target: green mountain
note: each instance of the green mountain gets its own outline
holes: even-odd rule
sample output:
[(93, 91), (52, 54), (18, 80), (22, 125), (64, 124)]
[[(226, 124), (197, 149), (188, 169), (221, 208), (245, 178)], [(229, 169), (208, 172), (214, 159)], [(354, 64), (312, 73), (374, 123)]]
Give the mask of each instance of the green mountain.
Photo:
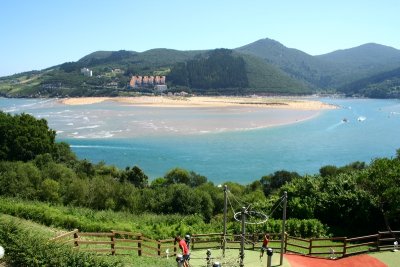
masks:
[(339, 88), (340, 91), (349, 95), (360, 95), (373, 98), (400, 98), (400, 68), (398, 68), (393, 70), (384, 72), (371, 76), (356, 81)]
[(400, 50), (377, 44), (366, 44), (350, 49), (334, 51), (335, 52), (317, 56), (312, 56), (296, 49), (288, 48), (276, 41), (269, 39), (263, 39), (234, 50), (253, 55), (263, 59), (266, 62), (272, 64), (294, 78), (303, 81), (314, 88), (331, 88), (336, 89), (340, 88), (344, 89), (350, 84), (358, 80), (400, 67)]
[(175, 64), (168, 76), (173, 84), (190, 88), (196, 93), (207, 94), (242, 94), (259, 93), (282, 94), (307, 94), (313, 92), (303, 84), (293, 79), (278, 69), (271, 65), (264, 62), (257, 57), (241, 54), (228, 49), (215, 49), (207, 52), (188, 61)]
[(382, 72), (389, 71), (394, 69), (400, 67), (400, 50), (390, 47), (373, 43), (369, 43), (353, 48), (335, 51), (334, 52), (318, 56), (316, 58), (331, 64), (341, 71), (339, 72), (334, 85), (337, 87), (347, 87), (346, 84), (350, 84), (360, 79), (376, 75)]
[[(183, 90), (199, 94), (248, 94), (252, 93), (271, 94), (307, 94), (312, 92), (307, 86), (293, 79), (275, 67), (262, 61), (257, 58), (224, 49), (197, 51), (182, 51), (167, 49), (153, 49), (141, 53), (130, 51), (98, 51), (90, 54), (75, 62), (68, 62), (40, 71), (21, 74), (0, 78), (0, 95), (10, 97), (54, 97), (77, 96), (108, 96), (129, 95), (139, 91), (147, 93), (153, 93), (153, 87), (134, 89), (129, 87), (129, 82), (132, 75), (165, 75), (167, 79), (167, 84), (172, 92)], [(181, 65), (190, 67), (190, 78), (178, 70)], [(92, 76), (84, 76), (80, 69), (86, 68), (91, 70)], [(189, 82), (181, 82), (185, 79)]]
[(323, 88), (329, 86), (331, 82), (331, 75), (335, 70), (331, 65), (301, 51), (296, 49), (288, 48), (276, 41), (266, 38), (235, 49), (235, 51), (252, 55), (263, 59), (266, 63), (274, 65), (293, 78), (301, 81), (315, 88)]
[(346, 71), (353, 71), (358, 70), (374, 72), (378, 69), (380, 72), (384, 68), (392, 69), (399, 66), (400, 60), (400, 50), (390, 47), (382, 45), (372, 43), (368, 43), (360, 46), (348, 49), (335, 51), (327, 54), (316, 56), (316, 58), (320, 59), (327, 62), (333, 63), (339, 66), (346, 69)]
[[(287, 47), (276, 41), (269, 39), (263, 39), (232, 50), (226, 49), (187, 51), (160, 48), (143, 52), (127, 51), (97, 51), (86, 56), (75, 62), (68, 62), (39, 71), (33, 71), (0, 78), (0, 96), (15, 97), (53, 97), (76, 96), (106, 96), (133, 95), (139, 91), (145, 93), (155, 93), (153, 87), (131, 88), (128, 83), (133, 75), (148, 76), (166, 76), (168, 92), (178, 92), (183, 91), (200, 94), (308, 94), (320, 91), (339, 92), (349, 95), (380, 96), (391, 97), (397, 95), (397, 70), (400, 66), (400, 50), (377, 44), (367, 44), (318, 56), (312, 56), (299, 50)], [(86, 67), (93, 75), (85, 75), (80, 71)], [(389, 80), (379, 80), (387, 75), (391, 76)]]

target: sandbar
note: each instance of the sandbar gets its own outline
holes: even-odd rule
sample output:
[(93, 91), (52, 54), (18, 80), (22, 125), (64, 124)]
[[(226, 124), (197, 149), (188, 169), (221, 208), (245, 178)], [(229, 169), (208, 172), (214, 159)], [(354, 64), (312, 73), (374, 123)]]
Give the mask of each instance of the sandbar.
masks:
[(188, 97), (170, 96), (139, 96), (135, 97), (90, 97), (68, 98), (59, 99), (59, 102), (68, 105), (87, 105), (109, 101), (115, 101), (123, 104), (160, 107), (224, 107), (241, 106), (267, 108), (288, 109), (305, 110), (315, 110), (336, 109), (337, 106), (321, 102), (321, 101), (291, 97), (286, 98), (274, 97), (242, 97), (220, 96), (215, 96), (211, 97), (207, 96), (192, 96)]

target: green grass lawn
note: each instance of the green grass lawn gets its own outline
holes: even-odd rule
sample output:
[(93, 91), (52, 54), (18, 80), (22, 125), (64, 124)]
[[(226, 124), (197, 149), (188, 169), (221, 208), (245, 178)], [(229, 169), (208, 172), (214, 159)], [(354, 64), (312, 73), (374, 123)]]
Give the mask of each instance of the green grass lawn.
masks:
[[(239, 266), (239, 249), (227, 249), (225, 252), (225, 258), (222, 257), (222, 249), (212, 249), (211, 252), (212, 262), (220, 262), (224, 267)], [(249, 267), (267, 266), (267, 256), (264, 252), (264, 257), (260, 260), (260, 250), (251, 251), (253, 250), (245, 250), (244, 262), (244, 266)], [(195, 250), (191, 252), (191, 257), (190, 264), (194, 267), (207, 267), (206, 254), (207, 250), (205, 249), (203, 250)], [(278, 266), (280, 262), (280, 253), (274, 253), (272, 257), (272, 266)], [(283, 267), (290, 267), (289, 263), (283, 258)]]
[(391, 251), (387, 251), (383, 252), (375, 253), (368, 254), (371, 256), (376, 258), (384, 263), (389, 267), (396, 267), (400, 266), (400, 251), (395, 252)]

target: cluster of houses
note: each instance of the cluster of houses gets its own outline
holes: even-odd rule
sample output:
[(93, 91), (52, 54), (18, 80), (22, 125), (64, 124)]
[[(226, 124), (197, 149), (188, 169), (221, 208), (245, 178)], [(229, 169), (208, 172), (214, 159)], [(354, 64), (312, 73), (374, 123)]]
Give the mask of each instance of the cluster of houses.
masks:
[[(156, 90), (156, 91), (163, 92), (167, 90), (168, 89), (166, 83), (166, 76), (145, 76), (135, 75), (131, 77), (129, 84), (130, 89), (131, 88), (152, 88)], [(88, 68), (81, 68), (81, 72), (84, 76), (88, 77), (92, 77), (93, 75), (93, 71)], [(113, 68), (112, 73), (117, 74), (122, 73), (122, 69), (114, 69)], [(113, 87), (117, 87), (118, 84), (115, 80), (111, 83), (106, 85)]]
[(153, 87), (155, 87), (153, 88), (159, 91), (163, 91), (167, 90), (166, 80), (166, 76), (145, 76), (133, 75), (131, 79), (129, 84), (131, 88)]

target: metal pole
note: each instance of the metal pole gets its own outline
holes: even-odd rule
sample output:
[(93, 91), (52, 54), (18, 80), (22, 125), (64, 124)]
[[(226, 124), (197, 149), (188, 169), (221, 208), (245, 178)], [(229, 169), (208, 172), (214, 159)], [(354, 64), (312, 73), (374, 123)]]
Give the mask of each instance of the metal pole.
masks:
[(284, 197), (283, 202), (284, 200), (283, 211), (282, 228), (281, 239), (281, 243), (280, 260), (280, 265), (284, 264), (283, 263), (284, 244), (285, 234), (286, 215), (287, 203), (287, 193), (288, 192), (284, 191)]
[(244, 265), (244, 250), (245, 232), (245, 222), (246, 218), (245, 214), (246, 208), (244, 207), (243, 206), (241, 214), (242, 218), (242, 232), (241, 239), (240, 256), (240, 267), (243, 267)]
[(267, 257), (268, 255), (267, 263), (267, 267), (271, 267), (272, 265), (271, 266), (272, 261), (273, 249), (271, 248), (267, 248)]
[(223, 227), (223, 258), (225, 258), (226, 239), (227, 227), (227, 193), (227, 185), (224, 185), (224, 206)]

